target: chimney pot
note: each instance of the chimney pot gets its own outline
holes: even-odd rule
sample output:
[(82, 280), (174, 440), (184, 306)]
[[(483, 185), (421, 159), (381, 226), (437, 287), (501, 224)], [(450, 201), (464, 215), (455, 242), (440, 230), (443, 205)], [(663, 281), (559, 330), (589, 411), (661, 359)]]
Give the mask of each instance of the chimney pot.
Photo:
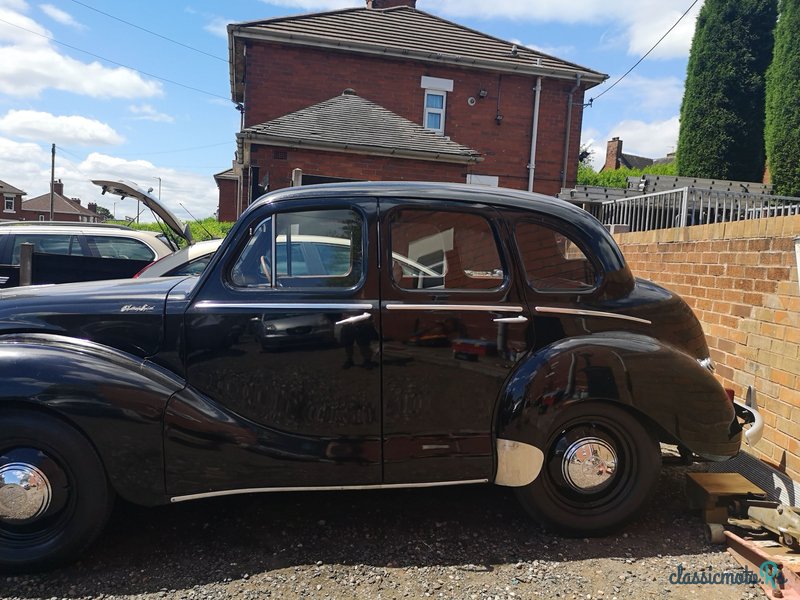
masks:
[(369, 9), (380, 9), (391, 8), (401, 6), (407, 6), (411, 8), (416, 8), (416, 0), (366, 0), (366, 7)]

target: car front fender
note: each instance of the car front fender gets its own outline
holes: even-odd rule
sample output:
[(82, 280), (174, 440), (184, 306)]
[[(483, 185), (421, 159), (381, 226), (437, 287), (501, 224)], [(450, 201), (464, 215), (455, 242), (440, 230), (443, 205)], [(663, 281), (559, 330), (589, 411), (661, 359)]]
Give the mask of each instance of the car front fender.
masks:
[[(607, 332), (560, 340), (531, 355), (517, 366), (500, 398), (496, 418), (497, 438), (542, 448), (556, 417), (569, 406), (582, 401), (606, 401), (625, 405), (665, 442), (676, 443), (705, 458), (723, 460), (737, 454), (741, 443), (741, 427), (736, 419), (734, 406), (721, 385), (710, 371), (694, 358), (674, 347), (648, 336), (623, 332)], [(498, 467), (503, 467), (503, 458), (498, 449)]]
[(49, 334), (18, 334), (0, 337), (0, 416), (4, 408), (21, 408), (48, 412), (56, 415), (83, 433), (96, 449), (103, 462), (112, 486), (124, 499), (140, 504), (153, 505), (165, 502), (163, 438), (163, 418), (167, 402), (173, 394), (184, 387), (183, 381), (153, 363), (93, 342)]

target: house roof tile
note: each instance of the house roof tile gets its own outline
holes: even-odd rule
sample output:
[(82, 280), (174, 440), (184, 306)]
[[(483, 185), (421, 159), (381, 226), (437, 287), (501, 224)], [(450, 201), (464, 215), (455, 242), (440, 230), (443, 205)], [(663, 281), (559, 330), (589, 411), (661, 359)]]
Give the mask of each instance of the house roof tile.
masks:
[[(55, 193), (53, 204), (55, 213), (66, 214), (77, 214), (85, 216), (98, 217), (97, 213), (93, 212), (62, 195)], [(48, 193), (26, 200), (22, 202), (22, 209), (27, 211), (49, 213), (50, 211), (50, 194)]]
[(21, 195), (25, 195), (27, 193), (9, 184), (4, 181), (0, 180), (0, 193), (6, 194)]
[(268, 122), (246, 128), (239, 134), (240, 138), (249, 138), (272, 144), (290, 147), (309, 147), (362, 153), (463, 163), (476, 162), (483, 160), (479, 152), (425, 128), (379, 105), (357, 95), (350, 90), (346, 90), (343, 94)]

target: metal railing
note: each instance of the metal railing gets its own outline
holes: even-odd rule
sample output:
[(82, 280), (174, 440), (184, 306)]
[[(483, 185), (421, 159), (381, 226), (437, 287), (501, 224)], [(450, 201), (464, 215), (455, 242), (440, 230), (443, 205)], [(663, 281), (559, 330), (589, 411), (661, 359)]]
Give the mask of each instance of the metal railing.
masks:
[(683, 187), (678, 189), (602, 202), (598, 217), (604, 225), (628, 225), (631, 231), (642, 231), (779, 216), (800, 215), (800, 198), (781, 196), (743, 193)]

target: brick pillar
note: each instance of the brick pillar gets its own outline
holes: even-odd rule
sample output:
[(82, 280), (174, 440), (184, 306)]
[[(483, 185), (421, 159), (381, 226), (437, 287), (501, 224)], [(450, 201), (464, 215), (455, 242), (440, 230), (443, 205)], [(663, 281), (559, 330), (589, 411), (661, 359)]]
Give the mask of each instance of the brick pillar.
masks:
[(615, 170), (619, 168), (620, 164), (620, 158), (622, 154), (622, 150), (623, 142), (617, 136), (607, 142), (606, 160), (602, 170)]

